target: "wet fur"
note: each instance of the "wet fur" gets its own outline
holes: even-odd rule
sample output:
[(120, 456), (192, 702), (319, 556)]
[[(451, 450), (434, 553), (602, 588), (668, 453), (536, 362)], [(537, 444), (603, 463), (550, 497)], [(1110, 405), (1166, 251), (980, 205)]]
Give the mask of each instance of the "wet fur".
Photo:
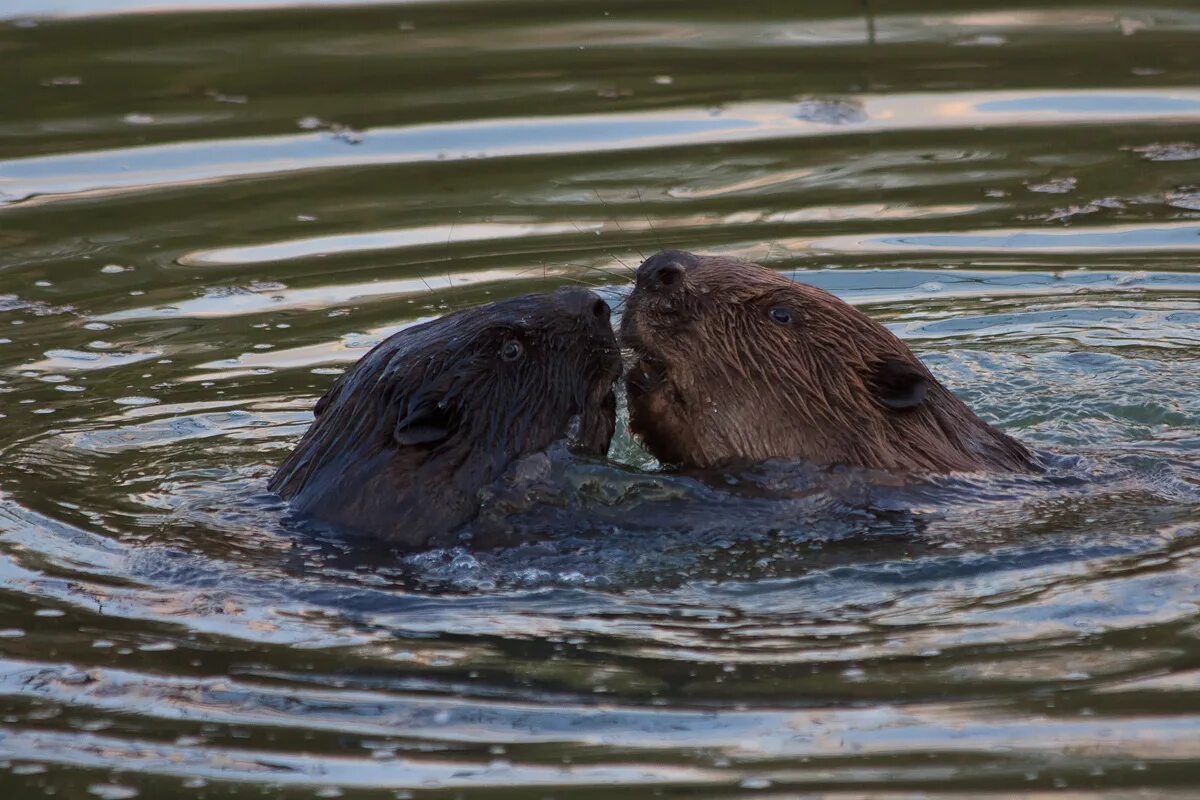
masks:
[[(1026, 447), (980, 420), (960, 399), (939, 383), (908, 347), (882, 325), (825, 291), (792, 281), (765, 267), (739, 260), (668, 250), (651, 257), (640, 267), (637, 285), (629, 297), (621, 327), (622, 341), (639, 359), (627, 375), (631, 428), (660, 461), (675, 466), (709, 468), (790, 456), (823, 465), (842, 465), (892, 471), (936, 473), (992, 471), (1037, 471), (1037, 460)], [(676, 284), (666, 291), (652, 289), (654, 266), (668, 262), (683, 266)], [(771, 318), (771, 309), (787, 309), (793, 321), (782, 325)]]
[[(297, 511), (336, 525), (410, 547), (451, 544), (454, 531), (478, 513), (480, 490), (497, 479), (516, 460), (567, 436), (573, 419), (580, 421), (574, 439), (582, 451), (601, 457), (606, 452), (615, 426), (615, 402), (611, 386), (619, 374), (619, 357), (606, 309), (602, 321), (576, 311), (600, 299), (582, 289), (562, 289), (552, 294), (521, 297), (458, 312), (398, 332), (375, 347), (338, 379), (315, 406), (315, 421), (269, 483)], [(511, 339), (522, 343), (524, 356), (510, 363), (501, 358), (502, 349)]]

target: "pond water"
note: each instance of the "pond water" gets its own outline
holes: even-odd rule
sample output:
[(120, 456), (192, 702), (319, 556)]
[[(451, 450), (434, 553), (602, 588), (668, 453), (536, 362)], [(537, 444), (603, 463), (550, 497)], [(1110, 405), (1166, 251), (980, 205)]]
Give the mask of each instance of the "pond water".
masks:
[[(1007, 4), (937, 0), (696, 3), (643, 0), (246, 3), (202, 0), (6, 0), (0, 7), (0, 700), (0, 784), (13, 798), (476, 797), (1072, 797), (1195, 796), (1200, 775), (1200, 13), (1194, 2)], [(264, 485), (336, 374), (388, 333), (459, 307), (570, 283), (594, 286), (617, 305), (642, 257), (667, 247), (748, 257), (835, 292), (889, 325), (986, 419), (1072, 464), (1069, 487), (971, 485), (914, 530), (775, 537), (718, 508), (699, 528), (614, 529), (611, 537), (480, 553), (445, 550), (411, 557), (297, 535)], [(672, 492), (621, 420), (612, 453), (631, 483)], [(595, 491), (624, 492), (612, 471), (588, 478)]]

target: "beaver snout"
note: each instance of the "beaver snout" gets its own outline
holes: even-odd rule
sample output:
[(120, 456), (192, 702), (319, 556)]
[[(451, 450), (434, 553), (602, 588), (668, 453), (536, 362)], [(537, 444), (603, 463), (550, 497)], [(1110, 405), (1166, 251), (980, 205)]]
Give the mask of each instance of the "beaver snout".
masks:
[(657, 253), (644, 261), (637, 271), (637, 289), (658, 294), (668, 294), (677, 290), (682, 284), (688, 268), (697, 259), (694, 255), (681, 251), (672, 251), (668, 250)]
[(645, 283), (645, 288), (651, 291), (659, 292), (668, 291), (681, 282), (685, 272), (685, 267), (675, 262), (665, 262), (654, 266), (651, 270), (647, 271)]
[(556, 292), (563, 310), (587, 323), (609, 328), (611, 311), (607, 303), (597, 294), (589, 290), (577, 288), (565, 288)]

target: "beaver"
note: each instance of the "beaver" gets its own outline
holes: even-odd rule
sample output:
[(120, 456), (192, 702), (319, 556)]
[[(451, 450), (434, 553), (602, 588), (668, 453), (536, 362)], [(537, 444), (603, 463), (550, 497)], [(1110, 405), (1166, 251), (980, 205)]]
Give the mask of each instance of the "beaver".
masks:
[(783, 458), (801, 459), (823, 466), (840, 465), (892, 472), (931, 473), (996, 471), (1041, 472), (1038, 458), (1022, 444), (985, 423), (941, 383), (895, 334), (853, 307), (821, 289), (798, 283), (762, 266), (742, 260), (664, 250), (641, 263), (619, 327), (623, 345), (632, 350), (636, 361), (626, 375), (631, 430), (660, 462), (670, 466), (709, 469)]
[(268, 484), (298, 512), (351, 531), (379, 537), (402, 547), (416, 548), (452, 545), (454, 532), (478, 514), (483, 490), (498, 479), (519, 459), (568, 437), (580, 453), (603, 457), (616, 427), (614, 384), (620, 373), (620, 356), (607, 305), (595, 292), (567, 287), (549, 294), (527, 295), (464, 310), (401, 331), (382, 341), (344, 373), (315, 405), (315, 420)]

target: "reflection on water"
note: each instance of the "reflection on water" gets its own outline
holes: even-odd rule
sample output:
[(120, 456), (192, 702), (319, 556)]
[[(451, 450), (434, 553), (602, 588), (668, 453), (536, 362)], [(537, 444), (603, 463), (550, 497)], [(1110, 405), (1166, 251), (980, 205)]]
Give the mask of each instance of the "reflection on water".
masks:
[[(347, 142), (345, 135), (310, 134), (201, 141), (0, 161), (2, 199), (12, 202), (119, 190), (144, 190), (177, 185), (198, 185), (250, 175), (453, 160), (474, 160), (541, 154), (565, 155), (749, 142), (760, 140), (950, 128), (1114, 123), (1125, 121), (1196, 123), (1200, 118), (1200, 91), (1171, 89), (1116, 92), (1086, 92), (1048, 97), (1045, 93), (995, 92), (994, 99), (980, 100), (980, 93), (863, 96), (860, 114), (847, 119), (843, 114), (813, 112), (812, 103), (734, 103), (715, 109), (680, 108), (675, 110), (506, 120), (474, 120), (467, 122), (367, 130)], [(187, 119), (162, 122), (192, 127), (204, 120)]]
[[(881, 796), (1191, 796), (1200, 766), (1200, 369), (1200, 189), (1200, 14), (1190, 3), (1071, 3), (1052, 9), (893, 3), (607, 4), (9, 0), (0, 22), (0, 254), (0, 784), (16, 797), (344, 797)], [(309, 421), (311, 405), (343, 368), (388, 334), (463, 306), (566, 284), (591, 284), (618, 310), (638, 262), (666, 246), (752, 258), (850, 300), (898, 332), (981, 414), (1048, 454), (1048, 478), (948, 478), (890, 491), (841, 473), (809, 486), (778, 464), (725, 484), (662, 473), (620, 424), (609, 466), (577, 463), (564, 473), (569, 497), (543, 497), (524, 520), (557, 535), (513, 548), (404, 554), (298, 527), (264, 483)]]

